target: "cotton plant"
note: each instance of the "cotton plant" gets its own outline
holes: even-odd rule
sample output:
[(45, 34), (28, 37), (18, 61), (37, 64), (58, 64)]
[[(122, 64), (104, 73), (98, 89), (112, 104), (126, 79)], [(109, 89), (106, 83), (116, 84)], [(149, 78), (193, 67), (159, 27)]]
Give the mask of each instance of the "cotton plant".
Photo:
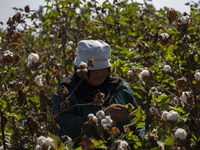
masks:
[(174, 134), (175, 138), (182, 140), (185, 140), (187, 136), (187, 134), (185, 130), (181, 128), (177, 128)]
[(179, 116), (179, 115), (176, 111), (172, 110), (171, 111), (167, 112), (169, 111), (163, 111), (162, 116), (163, 121), (166, 121), (175, 122)]
[(189, 24), (190, 22), (190, 18), (187, 14), (186, 16), (183, 16), (179, 18), (180, 22), (183, 24)]
[(104, 111), (103, 110), (99, 110), (96, 114), (96, 116), (93, 114), (88, 114), (88, 120), (91, 121), (95, 122), (96, 124), (96, 126), (102, 126), (104, 130), (108, 130), (111, 126), (112, 128), (113, 122), (113, 121), (109, 115), (107, 116), (106, 116)]
[(7, 50), (3, 53), (3, 57), (13, 57), (13, 52), (9, 51), (11, 50)]
[(181, 100), (185, 102), (187, 102), (189, 100), (186, 98), (192, 94), (188, 91), (183, 91), (181, 96), (180, 97)]
[(139, 74), (139, 78), (144, 84), (149, 82), (150, 76), (150, 72), (148, 70), (144, 70)]
[(129, 144), (124, 140), (119, 140), (115, 141), (115, 143), (119, 143), (117, 149), (118, 150), (125, 150), (129, 149)]
[(110, 127), (112, 127), (113, 121), (110, 116), (105, 116), (105, 118), (101, 120), (101, 125), (103, 126), (104, 130), (106, 130)]
[(170, 65), (166, 65), (163, 67), (163, 71), (166, 73), (167, 73), (171, 72), (171, 68)]
[(53, 139), (51, 137), (47, 137), (47, 138), (43, 136), (41, 136), (37, 138), (37, 144), (35, 150), (47, 150), (51, 149), (51, 148), (55, 150), (56, 149), (55, 146)]
[(153, 115), (158, 115), (158, 108), (157, 108), (153, 106), (152, 105), (149, 109), (150, 114)]
[(37, 75), (34, 80), (34, 81), (38, 86), (43, 87), (42, 79), (42, 75)]
[(33, 64), (37, 64), (39, 61), (39, 55), (35, 53), (31, 53), (28, 57), (28, 61), (27, 66), (29, 66)]
[(168, 33), (163, 33), (161, 34), (160, 35), (160, 36), (163, 41), (169, 38), (169, 37)]
[(200, 81), (200, 72), (195, 72), (195, 75), (194, 76), (196, 81)]

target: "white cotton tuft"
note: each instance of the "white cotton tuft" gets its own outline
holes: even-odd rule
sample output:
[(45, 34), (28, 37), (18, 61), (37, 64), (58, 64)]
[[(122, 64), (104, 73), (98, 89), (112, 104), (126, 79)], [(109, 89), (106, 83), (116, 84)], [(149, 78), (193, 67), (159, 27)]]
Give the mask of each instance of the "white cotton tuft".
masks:
[(3, 57), (4, 57), (8, 56), (13, 57), (13, 53), (11, 52), (9, 51), (11, 50), (7, 50), (3, 53)]
[(52, 142), (53, 144), (53, 139), (51, 137), (47, 137), (49, 138), (46, 138), (45, 145), (47, 146), (51, 146)]
[(167, 33), (164, 33), (160, 34), (160, 35), (162, 39), (162, 40), (166, 40), (169, 36)]
[(101, 120), (102, 119), (105, 117), (105, 114), (103, 110), (99, 110), (96, 114), (97, 118)]
[(69, 41), (68, 44), (69, 46), (73, 46), (73, 41)]
[(188, 91), (184, 91), (186, 92), (182, 92), (182, 95), (180, 97), (181, 100), (185, 102), (187, 102), (187, 96), (191, 95), (190, 94), (190, 92)]
[(162, 116), (163, 121), (167, 121), (168, 112), (167, 111), (163, 111)]
[(178, 128), (175, 132), (174, 134), (176, 138), (178, 138), (182, 140), (186, 139), (187, 135), (186, 131), (184, 129), (180, 128)]
[(66, 49), (69, 51), (73, 50), (72, 49), (72, 47), (70, 46), (66, 46)]
[(170, 111), (169, 112), (167, 118), (169, 121), (174, 121), (172, 122), (176, 121), (176, 120), (179, 116), (179, 114), (173, 110), (172, 110)]
[(165, 65), (163, 69), (164, 72), (171, 72), (171, 68), (170, 65)]
[(51, 33), (49, 36), (50, 39), (53, 39), (54, 37), (53, 33), (52, 35)]
[(200, 81), (200, 72), (196, 72), (194, 76), (197, 81)]
[(111, 121), (112, 123), (113, 121), (109, 118), (105, 119), (107, 118), (103, 119), (102, 118), (101, 123), (102, 125), (105, 130), (109, 127), (113, 126), (112, 125)]
[(82, 61), (79, 65), (79, 67), (87, 68), (87, 64)]
[(150, 106), (149, 111), (152, 115), (157, 115), (158, 113), (158, 108), (153, 107), (155, 108), (151, 107)]
[(113, 121), (110, 116), (105, 116), (106, 121), (111, 124), (113, 123)]
[(129, 70), (128, 73), (129, 76), (134, 76), (133, 70)]
[(180, 20), (182, 24), (186, 24), (190, 23), (190, 18), (187, 14), (187, 16), (182, 16), (180, 19)]
[(98, 119), (95, 115), (93, 118), (93, 121), (97, 123), (98, 121)]
[(46, 140), (46, 137), (42, 136), (41, 135), (38, 139), (37, 137), (37, 144), (40, 144), (38, 145), (43, 146)]
[(38, 86), (42, 87), (43, 86), (42, 79), (42, 75), (39, 75), (35, 77), (34, 81)]
[(89, 120), (93, 120), (94, 116), (94, 114), (90, 113), (92, 114), (88, 114), (88, 118)]
[(120, 145), (118, 147), (119, 150), (121, 150), (122, 147), (122, 150), (126, 149), (128, 147), (128, 143), (124, 140), (118, 140), (115, 142), (120, 142)]
[(139, 78), (142, 82), (143, 81), (143, 77), (146, 76), (150, 76), (150, 72), (148, 70), (144, 70), (139, 74)]
[(38, 145), (35, 147), (35, 150), (42, 150), (42, 146)]
[(29, 65), (38, 63), (39, 59), (39, 58), (38, 54), (35, 53), (31, 53), (28, 57), (28, 64), (26, 65), (30, 66)]

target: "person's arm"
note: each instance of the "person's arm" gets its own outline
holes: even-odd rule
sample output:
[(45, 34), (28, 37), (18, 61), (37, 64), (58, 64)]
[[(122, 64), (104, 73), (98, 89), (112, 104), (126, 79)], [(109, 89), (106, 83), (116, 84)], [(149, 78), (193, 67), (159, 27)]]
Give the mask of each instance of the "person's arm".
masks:
[[(70, 92), (70, 90), (68, 95), (64, 95), (63, 93), (63, 99), (61, 96), (54, 94), (53, 93), (52, 100), (53, 104), (54, 102), (54, 106), (52, 111), (53, 115), (57, 114), (60, 112), (64, 111), (64, 112), (60, 114), (58, 119), (58, 123), (61, 129), (61, 130), (58, 131), (58, 136), (67, 135), (73, 139), (74, 139), (80, 136), (81, 130), (81, 129), (83, 126), (83, 125), (87, 120), (87, 116), (80, 116), (77, 112), (77, 106), (74, 107), (67, 110), (64, 110), (68, 108), (67, 103), (64, 103), (65, 107), (59, 108), (59, 103), (62, 103), (66, 98), (66, 96), (69, 96)], [(71, 98), (70, 96), (69, 107), (70, 107), (77, 104), (78, 102), (74, 99), (76, 98), (74, 94), (72, 94)], [(64, 87), (65, 86), (61, 85), (56, 92), (58, 92), (59, 89), (62, 94), (62, 92)]]

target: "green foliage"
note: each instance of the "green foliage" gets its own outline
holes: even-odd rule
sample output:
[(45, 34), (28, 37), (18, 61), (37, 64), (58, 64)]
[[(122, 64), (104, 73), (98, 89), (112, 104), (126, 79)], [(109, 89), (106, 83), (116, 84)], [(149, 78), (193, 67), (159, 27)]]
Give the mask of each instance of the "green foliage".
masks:
[[(34, 149), (37, 144), (35, 141), (41, 135), (53, 137), (55, 146), (59, 149), (64, 149), (60, 138), (52, 133), (56, 133), (58, 126), (52, 120), (51, 112), (52, 104), (50, 99), (53, 93), (57, 88), (63, 77), (68, 75), (74, 71), (74, 62), (77, 44), (81, 39), (100, 39), (106, 41), (112, 48), (111, 55), (112, 71), (112, 75), (123, 77), (130, 85), (140, 106), (136, 109), (130, 104), (126, 105), (130, 113), (134, 118), (129, 125), (134, 125), (138, 128), (144, 126), (146, 127), (148, 132), (158, 136), (157, 146), (151, 146), (152, 150), (161, 147), (167, 149), (178, 149), (183, 146), (186, 149), (198, 149), (200, 146), (200, 126), (199, 118), (200, 104), (199, 81), (195, 78), (195, 74), (200, 68), (199, 55), (200, 57), (199, 27), (200, 23), (199, 16), (199, 3), (191, 2), (184, 4), (190, 6), (191, 10), (188, 23), (182, 23), (179, 19), (187, 14), (181, 14), (174, 10), (166, 7), (159, 10), (155, 10), (147, 5), (129, 1), (117, 2), (112, 4), (106, 1), (100, 7), (97, 1), (72, 0), (64, 1), (55, 1), (45, 0), (47, 3), (46, 7), (46, 12), (43, 17), (45, 21), (40, 24), (36, 23), (37, 18), (34, 11), (27, 11), (27, 8), (13, 8), (17, 13), (7, 23), (8, 27), (5, 32), (0, 33), (1, 40), (0, 47), (2, 54), (0, 61), (0, 106), (3, 124), (0, 137), (0, 146), (5, 142), (10, 143), (12, 149)], [(136, 149), (145, 149), (144, 144), (131, 130), (128, 134), (121, 133), (118, 139), (124, 139)], [(162, 111), (175, 110), (179, 116), (175, 122), (168, 121), (164, 121), (162, 117)], [(183, 143), (174, 137), (176, 127), (185, 129), (187, 133), (187, 139)], [(37, 53), (39, 56), (39, 62), (30, 66), (27, 65), (27, 57), (32, 53)], [(150, 79), (141, 81), (139, 75), (144, 70), (150, 70)], [(94, 148), (110, 149), (106, 146), (103, 140), (94, 141)], [(37, 75), (42, 75), (42, 86), (38, 85), (34, 80)], [(14, 57), (7, 57), (3, 55), (6, 50), (10, 50)], [(189, 90), (191, 94), (186, 96), (186, 102), (182, 98), (182, 93)], [(171, 66), (171, 71), (168, 72), (162, 69), (166, 65)], [(75, 142), (70, 142), (66, 147), (71, 150)], [(34, 25), (29, 27), (25, 22), (30, 19)], [(165, 39), (161, 38), (163, 33), (167, 33), (170, 36)], [(178, 82), (181, 77), (187, 78), (187, 82)], [(23, 24), (24, 29), (18, 31), (17, 26)], [(127, 72), (131, 70), (136, 72), (134, 76)], [(150, 108), (154, 108), (156, 113), (152, 113)], [(68, 42), (74, 42), (69, 48)], [(176, 96), (177, 101), (173, 100)], [(151, 87), (155, 87), (153, 91)], [(3, 132), (5, 136), (3, 139)]]

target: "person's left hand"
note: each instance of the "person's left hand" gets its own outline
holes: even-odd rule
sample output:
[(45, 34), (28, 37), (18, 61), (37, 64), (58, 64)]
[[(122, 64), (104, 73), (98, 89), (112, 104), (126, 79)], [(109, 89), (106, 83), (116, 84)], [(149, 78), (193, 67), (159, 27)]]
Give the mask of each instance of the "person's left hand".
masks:
[(110, 115), (112, 120), (116, 122), (120, 121), (129, 116), (129, 112), (128, 108), (123, 105), (119, 104), (111, 104), (110, 106), (106, 108), (105, 113), (106, 115)]

